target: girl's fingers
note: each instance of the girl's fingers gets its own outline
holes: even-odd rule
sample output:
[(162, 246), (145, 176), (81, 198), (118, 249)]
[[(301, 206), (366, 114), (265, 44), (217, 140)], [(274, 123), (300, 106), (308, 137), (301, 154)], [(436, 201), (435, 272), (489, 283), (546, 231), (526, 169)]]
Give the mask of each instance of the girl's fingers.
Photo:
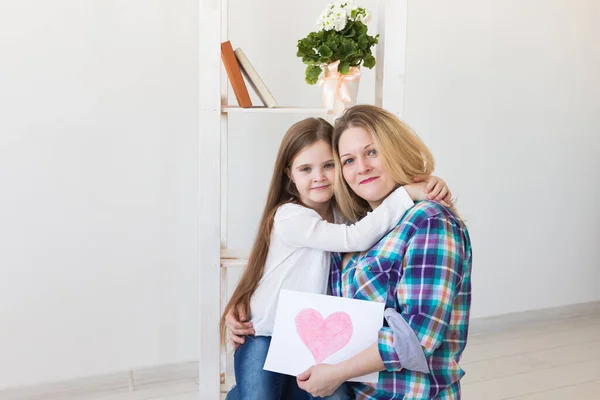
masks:
[(444, 185), (442, 182), (438, 182), (435, 186), (430, 192), (428, 196), (428, 199), (432, 200), (436, 198), (439, 194)]
[(436, 196), (436, 200), (439, 201), (444, 200), (449, 192), (447, 187), (445, 185), (441, 190), (439, 194)]
[(255, 334), (255, 331), (252, 329), (242, 329), (238, 330), (230, 330), (231, 333), (238, 336), (251, 336)]
[(435, 177), (430, 177), (424, 190), (426, 194), (427, 193), (431, 192), (436, 185), (437, 183), (441, 181), (439, 178)]
[(234, 344), (234, 346), (244, 344), (245, 340), (245, 338), (241, 336), (238, 336), (230, 332), (230, 339)]

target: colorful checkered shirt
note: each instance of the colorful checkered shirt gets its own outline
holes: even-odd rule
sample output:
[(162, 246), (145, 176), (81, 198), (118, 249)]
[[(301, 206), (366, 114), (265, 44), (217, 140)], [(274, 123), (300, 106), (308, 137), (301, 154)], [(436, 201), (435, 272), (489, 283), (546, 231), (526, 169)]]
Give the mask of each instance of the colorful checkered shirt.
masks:
[(382, 302), (398, 311), (413, 329), (421, 343), (431, 372), (427, 374), (403, 369), (393, 345), (393, 332), (386, 322), (379, 333), (378, 348), (386, 369), (380, 372), (378, 384), (350, 383), (356, 399), (460, 399), (460, 380), (464, 373), (458, 364), (467, 339), (471, 293), (471, 267), (472, 259), (469, 235), (464, 224), (447, 209), (435, 202), (426, 201), (418, 203), (406, 213), (395, 229), (382, 238), (372, 249), (359, 254), (355, 254), (345, 268), (340, 268), (342, 259), (340, 253), (334, 253), (330, 279), (332, 294), (336, 296)]

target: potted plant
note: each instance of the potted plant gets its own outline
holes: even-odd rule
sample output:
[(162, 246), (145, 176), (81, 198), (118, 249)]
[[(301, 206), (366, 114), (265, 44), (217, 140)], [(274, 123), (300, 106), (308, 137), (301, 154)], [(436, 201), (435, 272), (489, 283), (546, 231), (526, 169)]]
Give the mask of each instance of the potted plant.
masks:
[(323, 87), (325, 104), (327, 109), (337, 115), (346, 107), (355, 103), (358, 86), (361, 65), (370, 69), (374, 67), (376, 62), (371, 50), (374, 45), (378, 43), (378, 35), (374, 36), (369, 35), (367, 24), (371, 16), (368, 10), (355, 4), (353, 0), (342, 0), (326, 6), (319, 16), (317, 23), (319, 30), (308, 34), (305, 38), (298, 40), (297, 56), (302, 58), (303, 63), (307, 65), (305, 73), (305, 81), (311, 85), (318, 83)]

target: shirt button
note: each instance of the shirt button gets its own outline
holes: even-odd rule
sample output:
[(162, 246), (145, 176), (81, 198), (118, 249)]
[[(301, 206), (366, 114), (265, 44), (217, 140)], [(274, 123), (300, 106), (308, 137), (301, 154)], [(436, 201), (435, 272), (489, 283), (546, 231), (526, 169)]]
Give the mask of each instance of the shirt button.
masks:
[(372, 270), (372, 266), (369, 265), (367, 268), (370, 272)]

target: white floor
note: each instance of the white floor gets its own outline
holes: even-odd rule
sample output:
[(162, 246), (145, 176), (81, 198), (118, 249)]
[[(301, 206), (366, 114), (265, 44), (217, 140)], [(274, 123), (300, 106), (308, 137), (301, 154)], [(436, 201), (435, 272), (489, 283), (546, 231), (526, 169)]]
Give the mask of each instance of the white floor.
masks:
[[(590, 315), (562, 317), (558, 315), (556, 321), (552, 322), (545, 321), (540, 323), (528, 322), (522, 323), (520, 328), (486, 329), (472, 334), (461, 364), (467, 373), (463, 381), (463, 400), (498, 400), (502, 399), (525, 400), (600, 400), (600, 310)], [(190, 381), (173, 384), (146, 388), (132, 393), (110, 394), (96, 394), (80, 400), (204, 400), (198, 390), (197, 382)]]

